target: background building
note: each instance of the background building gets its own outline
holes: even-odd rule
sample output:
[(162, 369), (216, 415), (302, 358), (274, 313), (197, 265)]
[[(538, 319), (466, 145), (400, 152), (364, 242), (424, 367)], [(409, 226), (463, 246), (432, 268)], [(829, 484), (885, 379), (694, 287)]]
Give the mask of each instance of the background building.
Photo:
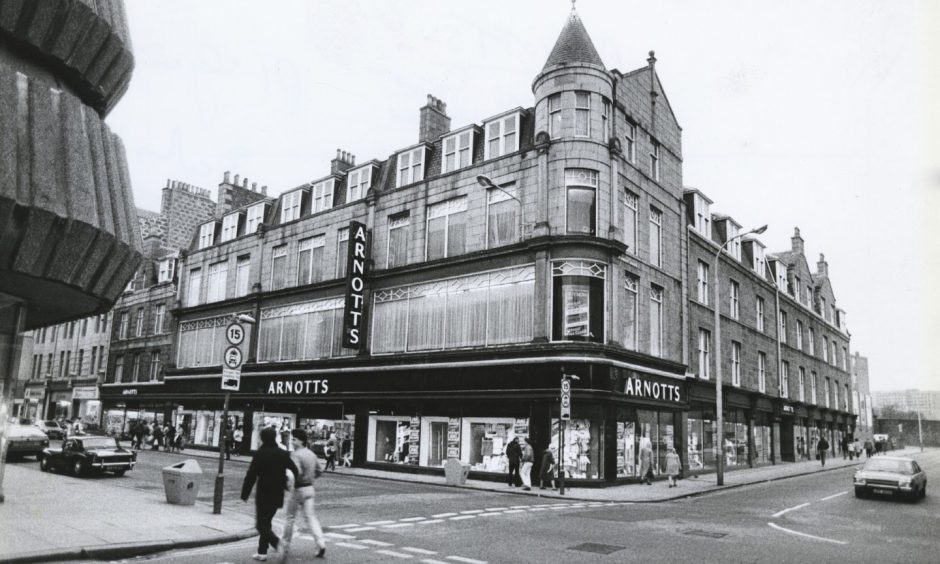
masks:
[(855, 405), (858, 416), (858, 421), (856, 435), (863, 441), (871, 437), (873, 433), (873, 404), (870, 389), (869, 367), (868, 358), (862, 356), (856, 351), (851, 358), (851, 365)]
[(922, 391), (915, 389), (899, 391), (871, 391), (872, 407), (880, 417), (888, 410), (895, 412), (919, 412), (922, 417), (935, 420), (940, 420), (940, 392), (932, 391)]

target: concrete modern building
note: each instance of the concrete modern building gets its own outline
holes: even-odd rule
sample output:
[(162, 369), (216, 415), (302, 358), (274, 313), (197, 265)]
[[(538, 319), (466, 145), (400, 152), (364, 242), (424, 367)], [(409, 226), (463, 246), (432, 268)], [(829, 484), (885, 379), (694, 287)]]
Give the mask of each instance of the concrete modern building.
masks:
[(869, 366), (868, 358), (862, 356), (856, 351), (851, 357), (851, 371), (853, 386), (853, 397), (856, 407), (855, 412), (858, 416), (856, 432), (856, 436), (862, 440), (870, 438), (874, 432), (873, 427), (874, 423), (873, 416), (873, 403), (870, 389)]
[[(139, 235), (122, 141), (105, 125), (104, 118), (127, 89), (134, 65), (123, 3), (119, 0), (52, 0), (45, 2), (3, 2), (0, 6), (0, 439), (5, 432), (19, 363), (22, 331), (107, 313), (141, 261)], [(0, 452), (0, 483), (2, 487), (4, 453)], [(0, 440), (0, 451), (7, 441)]]
[(871, 391), (873, 409), (878, 412), (889, 406), (903, 412), (919, 412), (923, 418), (940, 420), (940, 391), (923, 391), (916, 389), (910, 389), (901, 391)]

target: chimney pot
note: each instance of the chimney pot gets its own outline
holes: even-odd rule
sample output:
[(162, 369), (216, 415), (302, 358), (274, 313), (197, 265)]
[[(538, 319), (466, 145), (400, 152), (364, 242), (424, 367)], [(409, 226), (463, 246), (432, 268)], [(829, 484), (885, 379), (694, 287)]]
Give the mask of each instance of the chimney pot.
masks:
[(257, 192), (257, 182), (252, 182), (251, 189), (253, 192)]
[(235, 174), (234, 179), (234, 184), (237, 185), (239, 184), (240, 180), (240, 176), (239, 174)]
[(267, 194), (267, 185), (263, 185), (261, 189), (261, 193), (266, 196)]
[(355, 161), (356, 159), (355, 155), (352, 155), (351, 158), (351, 164), (354, 165), (355, 165)]
[(337, 148), (336, 151), (336, 159), (340, 159), (341, 157), (341, 149)]
[(248, 184), (248, 178), (246, 177), (244, 178), (243, 179), (242, 186), (243, 188), (247, 188)]
[(168, 178), (167, 177), (166, 188), (170, 188), (171, 186), (171, 180)]
[(224, 177), (223, 182), (227, 184), (230, 182), (230, 171), (225, 171), (224, 173)]

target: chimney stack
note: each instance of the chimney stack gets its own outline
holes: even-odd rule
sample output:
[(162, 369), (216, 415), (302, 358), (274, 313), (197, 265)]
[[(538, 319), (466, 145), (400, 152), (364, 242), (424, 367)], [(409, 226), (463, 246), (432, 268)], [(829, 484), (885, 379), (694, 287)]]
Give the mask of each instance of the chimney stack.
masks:
[(251, 191), (253, 192), (257, 192), (257, 182), (252, 182), (251, 187)]
[(800, 234), (800, 231), (798, 227), (794, 227), (794, 234), (791, 240), (791, 251), (803, 254), (804, 250), (804, 241)]
[(432, 142), (450, 131), (451, 121), (446, 112), (446, 104), (429, 93), (427, 96), (427, 104), (419, 110), (419, 142)]
[(235, 174), (234, 179), (234, 185), (238, 185), (240, 181), (240, 176), (239, 174)]
[(819, 260), (817, 263), (817, 270), (816, 272), (817, 276), (828, 277), (828, 264), (826, 261), (823, 253), (820, 253)]
[(344, 172), (352, 167), (354, 162), (354, 157), (351, 153), (337, 148), (336, 157), (331, 162), (331, 174), (336, 174)]

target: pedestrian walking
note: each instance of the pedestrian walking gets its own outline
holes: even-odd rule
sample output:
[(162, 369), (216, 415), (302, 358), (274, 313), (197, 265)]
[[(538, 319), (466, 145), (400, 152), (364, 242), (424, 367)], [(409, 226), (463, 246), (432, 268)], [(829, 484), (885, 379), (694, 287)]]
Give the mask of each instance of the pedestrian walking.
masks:
[(840, 449), (844, 460), (848, 458), (848, 446), (849, 442), (847, 436), (843, 436), (840, 442)]
[(325, 447), (326, 463), (325, 471), (335, 471), (336, 450), (334, 441), (332, 439), (327, 442)]
[(351, 462), (352, 456), (351, 447), (353, 442), (347, 437), (342, 440), (341, 445), (341, 449), (342, 465), (348, 468), (352, 466)]
[(859, 459), (861, 459), (862, 453), (862, 447), (860, 442), (858, 438), (855, 438), (853, 442), (853, 450), (855, 454), (855, 456)]
[(177, 447), (179, 452), (183, 451), (187, 445), (187, 442), (190, 434), (190, 430), (189, 423), (185, 420), (180, 426), (179, 431), (177, 435)]
[(871, 457), (874, 449), (873, 443), (871, 439), (866, 439), (865, 444), (864, 442), (864, 447), (866, 454), (866, 459)]
[(244, 436), (244, 432), (242, 426), (238, 425), (233, 434), (234, 448), (234, 452), (237, 457), (242, 449), (242, 444)]
[(314, 499), (315, 495), (314, 480), (320, 477), (321, 473), (319, 459), (312, 451), (307, 448), (308, 437), (306, 431), (298, 428), (292, 431), (292, 444), (293, 450), (290, 456), (298, 470), (297, 477), (288, 500), (282, 544), (282, 550), (283, 562), (287, 561), (293, 533), (294, 521), (298, 510), (302, 511), (311, 532), (319, 549), (315, 557), (320, 558), (325, 556), (326, 546), (323, 532), (315, 513)]
[(670, 444), (666, 456), (666, 472), (668, 476), (669, 487), (677, 487), (677, 478), (682, 467), (680, 457), (676, 452), (674, 447)]
[(520, 476), (520, 465), (522, 453), (522, 448), (519, 443), (518, 437), (514, 437), (507, 446), (505, 451), (508, 461), (508, 479), (510, 487), (516, 487), (522, 484)]
[(555, 487), (554, 481), (555, 463), (555, 458), (550, 446), (543, 451), (540, 463), (540, 469), (539, 473), (540, 477), (540, 489), (545, 489), (546, 482), (554, 491)]
[(166, 445), (165, 450), (171, 453), (175, 451), (176, 447), (176, 429), (172, 424), (168, 424), (165, 433), (165, 439)]
[(242, 487), (241, 498), (246, 503), (257, 481), (257, 491), (255, 496), (256, 516), (256, 528), (259, 532), (258, 551), (253, 556), (254, 560), (263, 561), (267, 560), (268, 547), (278, 550), (279, 539), (272, 529), (272, 520), (278, 509), (283, 505), (288, 471), (292, 473), (296, 483), (298, 469), (288, 453), (278, 447), (275, 429), (265, 428), (260, 431), (261, 446), (253, 456)]
[(821, 462), (821, 466), (825, 467), (826, 456), (830, 447), (828, 441), (822, 436), (817, 444), (817, 451)]
[(225, 459), (230, 461), (232, 451), (234, 447), (234, 433), (232, 427), (230, 423), (226, 423), (224, 430), (224, 437)]
[(525, 438), (525, 443), (521, 448), (521, 475), (523, 490), (530, 491), (532, 480), (531, 475), (534, 459), (534, 451), (528, 437)]
[(641, 443), (640, 458), (640, 476), (643, 482), (647, 485), (652, 485), (653, 474), (652, 465), (652, 454), (651, 443), (648, 438), (644, 438)]
[(163, 428), (159, 425), (155, 423), (153, 429), (153, 441), (152, 450), (159, 450), (163, 443), (163, 439), (164, 435)]

